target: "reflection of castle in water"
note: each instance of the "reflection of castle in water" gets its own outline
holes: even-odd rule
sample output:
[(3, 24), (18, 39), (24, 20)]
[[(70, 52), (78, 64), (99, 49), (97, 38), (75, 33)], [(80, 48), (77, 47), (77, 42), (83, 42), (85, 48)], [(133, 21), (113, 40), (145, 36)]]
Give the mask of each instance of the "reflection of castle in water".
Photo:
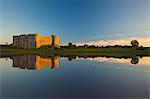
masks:
[[(46, 57), (42, 57), (35, 55), (26, 55), (22, 56), (18, 56), (12, 57), (13, 61), (13, 67), (18, 67), (24, 69), (40, 70), (40, 69), (44, 67), (55, 68), (59, 68), (59, 56), (51, 55), (53, 56)], [(65, 55), (61, 55), (60, 57), (64, 57), (68, 58), (69, 61), (71, 61), (77, 58), (78, 59), (84, 59), (92, 61), (104, 62), (115, 63), (125, 63), (136, 64), (134, 65), (138, 64), (141, 58), (143, 59), (143, 61), (141, 60), (140, 64), (146, 66), (150, 64), (146, 61), (150, 59), (148, 58), (143, 58), (138, 56), (130, 57), (106, 57), (90, 56), (83, 56), (69, 55), (63, 56)], [(129, 61), (130, 59), (130, 63)]]
[(59, 56), (53, 56), (45, 58), (35, 55), (25, 55), (23, 56), (17, 56), (13, 57), (13, 67), (18, 67), (24, 69), (25, 69), (40, 70), (41, 68), (46, 67), (55, 68), (59, 68)]

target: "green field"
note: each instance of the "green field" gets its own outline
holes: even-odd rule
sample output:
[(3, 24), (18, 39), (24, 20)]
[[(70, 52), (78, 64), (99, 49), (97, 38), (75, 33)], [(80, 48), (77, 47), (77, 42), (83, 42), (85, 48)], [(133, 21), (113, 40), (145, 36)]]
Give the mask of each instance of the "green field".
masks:
[(128, 48), (67, 48), (53, 49), (48, 47), (44, 47), (37, 49), (25, 49), (17, 48), (10, 46), (0, 46), (0, 52), (1, 50), (0, 56), (3, 57), (14, 56), (21, 55), (34, 54), (42, 56), (48, 56), (53, 54), (56, 55), (69, 55), (86, 56), (114, 56), (118, 57), (125, 56), (133, 56), (138, 55), (149, 56), (150, 54), (150, 48), (144, 48), (141, 50), (142, 49)]

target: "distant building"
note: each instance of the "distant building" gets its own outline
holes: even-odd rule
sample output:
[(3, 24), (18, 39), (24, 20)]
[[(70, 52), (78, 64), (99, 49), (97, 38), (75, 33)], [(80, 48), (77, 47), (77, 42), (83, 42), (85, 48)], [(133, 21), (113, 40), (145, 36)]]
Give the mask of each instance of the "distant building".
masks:
[(49, 45), (53, 47), (60, 48), (60, 46), (59, 37), (56, 35), (46, 36), (42, 36), (38, 33), (36, 34), (29, 34), (27, 35), (23, 34), (25, 35), (13, 36), (13, 46), (15, 46), (19, 48), (30, 49), (34, 48), (38, 48), (45, 45)]

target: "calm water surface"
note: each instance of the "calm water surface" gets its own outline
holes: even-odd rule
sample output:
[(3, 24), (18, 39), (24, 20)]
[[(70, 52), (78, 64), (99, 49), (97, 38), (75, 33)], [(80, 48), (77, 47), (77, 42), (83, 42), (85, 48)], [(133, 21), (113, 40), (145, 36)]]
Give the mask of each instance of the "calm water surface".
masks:
[(136, 58), (134, 59), (130, 58), (124, 59), (126, 58), (112, 58), (100, 57), (90, 58), (92, 57), (84, 58), (80, 58), (72, 59), (65, 57), (54, 56), (45, 58), (39, 56), (29, 55), (27, 56), (20, 56), (8, 58), (0, 58), (0, 72), (1, 77), (0, 81), (1, 85), (1, 93), (2, 99), (15, 98), (22, 99), (27, 98), (44, 98), (67, 97), (71, 98), (76, 97), (84, 98), (88, 97), (95, 98), (117, 98), (144, 99), (148, 99), (150, 94), (150, 57)]

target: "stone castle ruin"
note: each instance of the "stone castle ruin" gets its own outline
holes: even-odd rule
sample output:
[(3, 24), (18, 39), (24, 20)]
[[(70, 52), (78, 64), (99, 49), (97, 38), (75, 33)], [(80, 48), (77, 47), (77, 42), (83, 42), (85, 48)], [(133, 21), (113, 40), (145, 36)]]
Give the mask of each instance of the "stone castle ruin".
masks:
[(38, 33), (34, 34), (26, 34), (28, 35), (23, 34), (25, 35), (13, 36), (13, 46), (15, 46), (19, 48), (29, 49), (38, 48), (42, 46), (48, 45), (52, 47), (59, 48), (60, 48), (60, 46), (59, 37), (56, 35), (46, 36), (42, 36)]

